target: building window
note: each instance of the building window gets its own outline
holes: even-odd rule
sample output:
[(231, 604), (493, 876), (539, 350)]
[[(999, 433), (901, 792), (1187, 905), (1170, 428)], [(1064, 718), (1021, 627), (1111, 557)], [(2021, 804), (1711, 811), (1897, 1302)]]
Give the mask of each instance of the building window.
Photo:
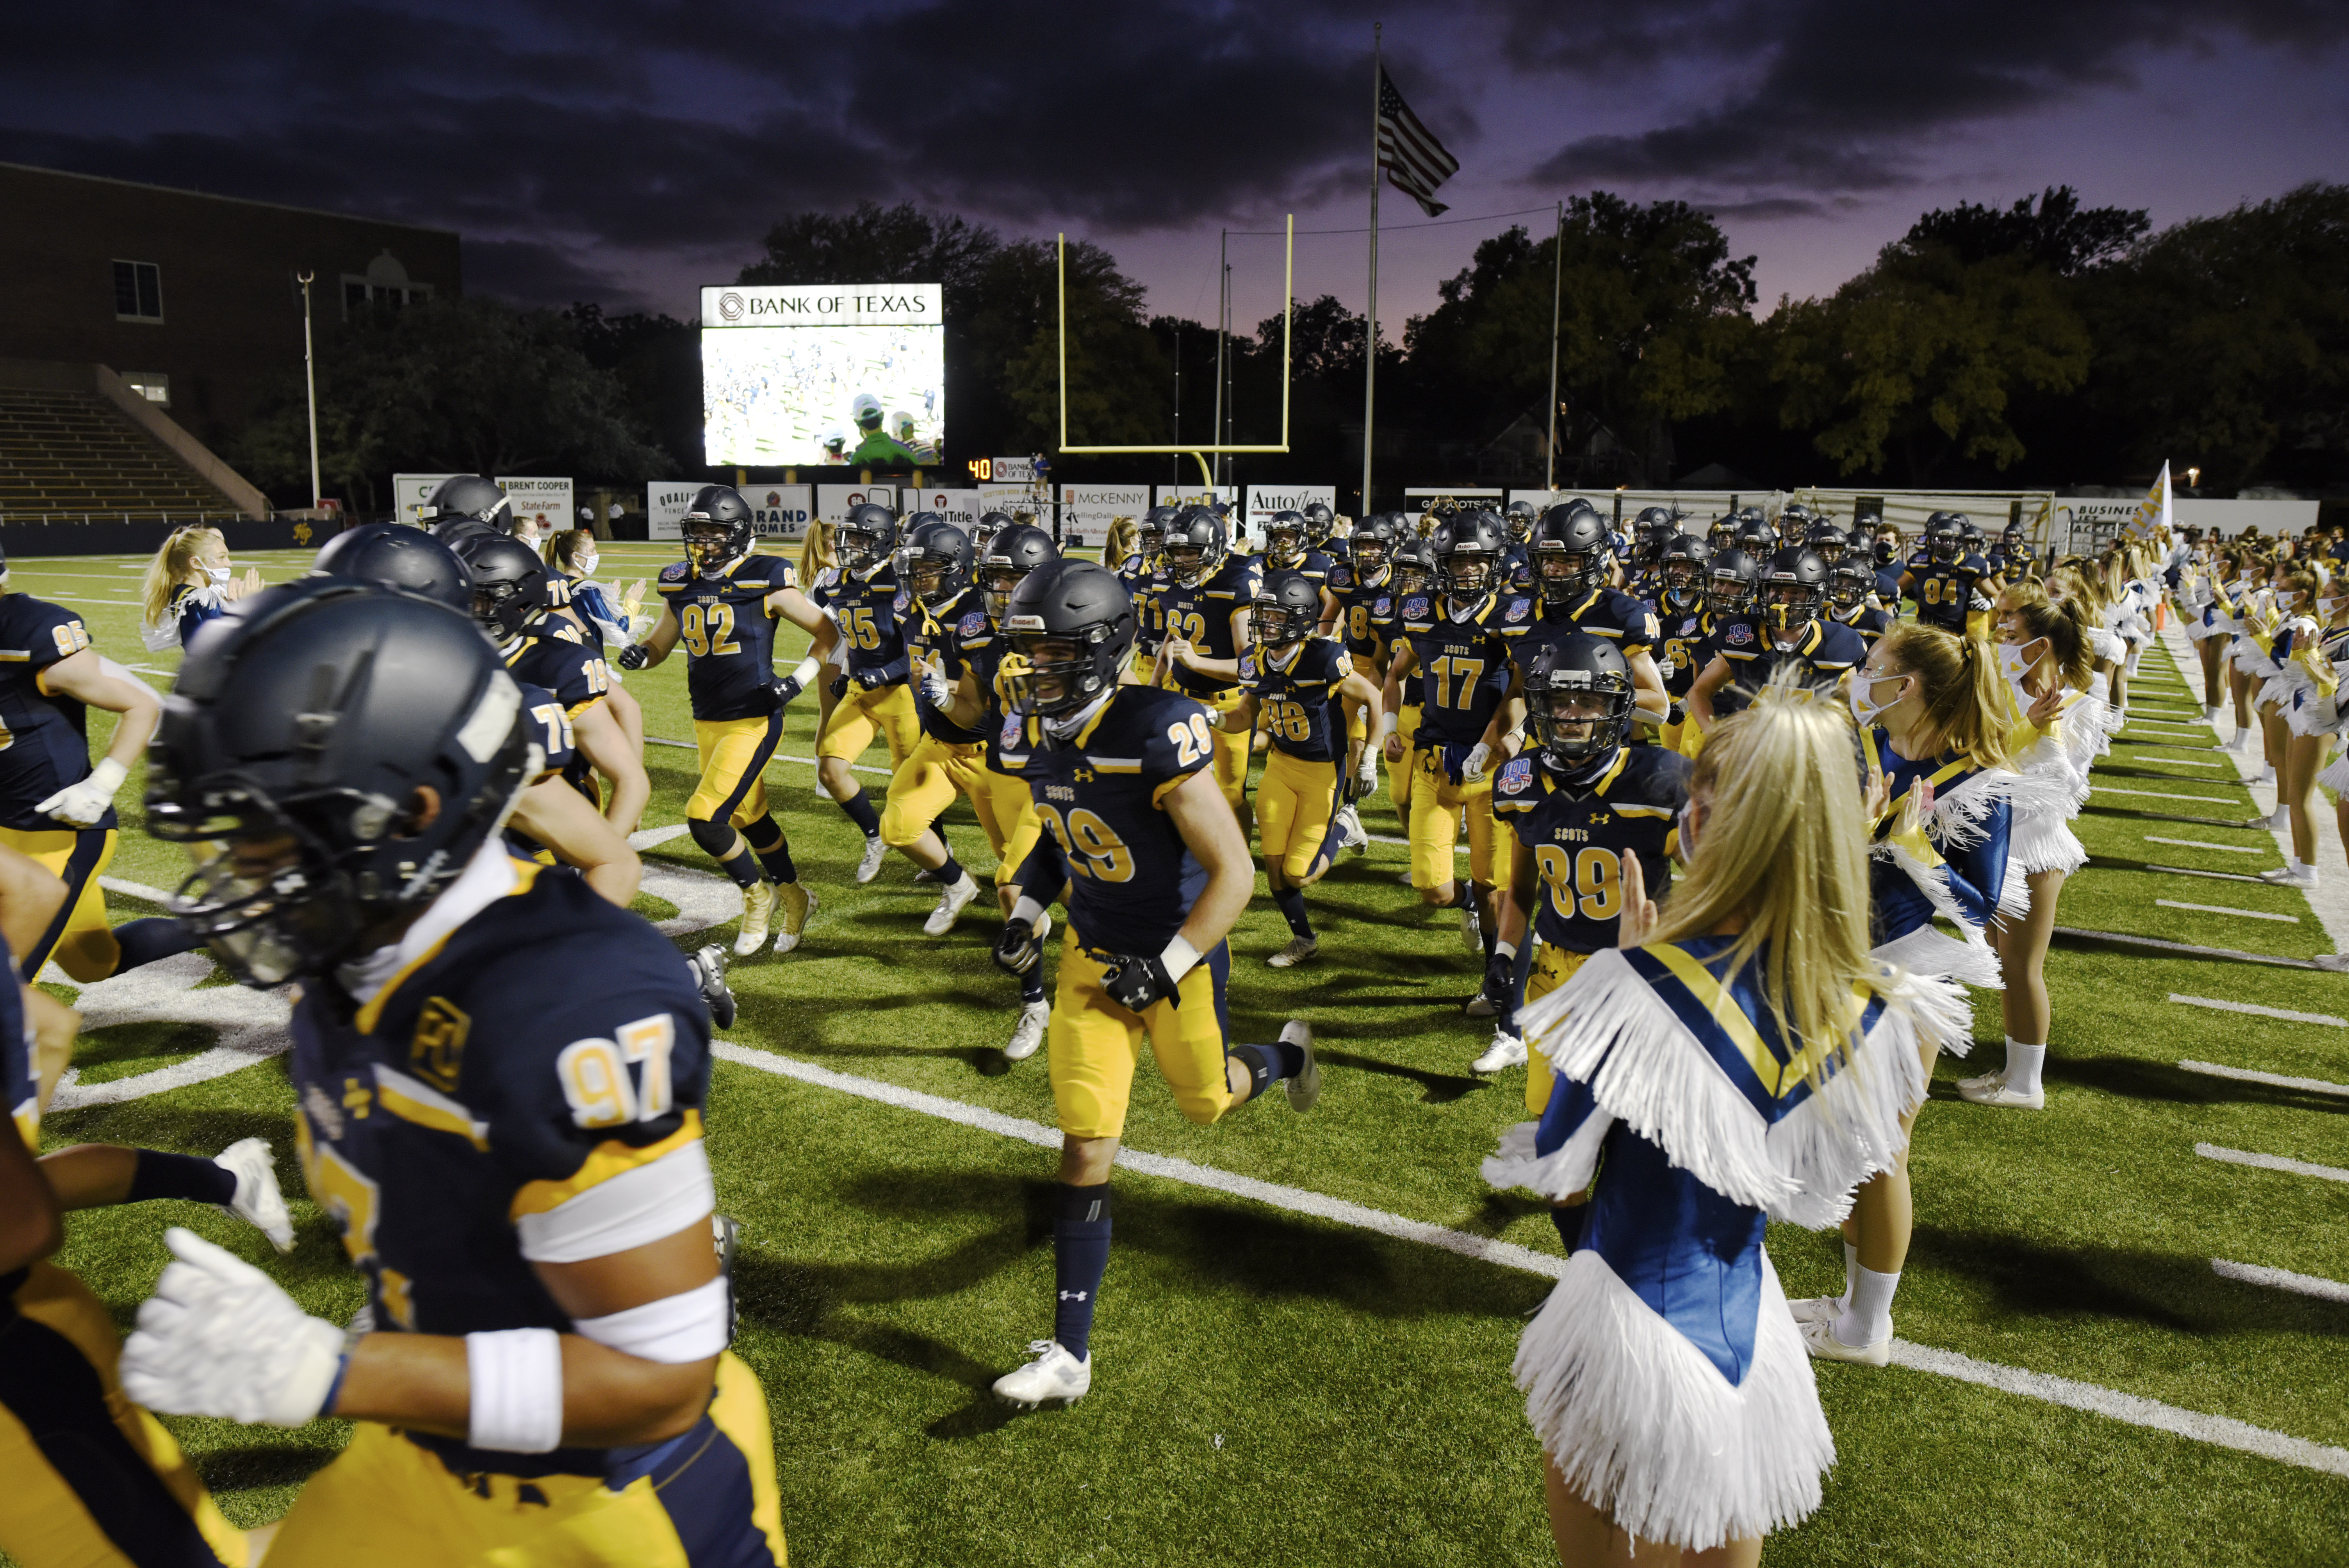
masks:
[(121, 377), (129, 388), (149, 401), (162, 407), (169, 407), (171, 401), (169, 375), (163, 373), (150, 372), (125, 372)]
[(346, 319), (369, 305), (397, 309), (429, 300), (433, 294), (432, 284), (411, 282), (403, 264), (387, 250), (371, 263), (364, 275), (346, 273), (341, 276)]
[(161, 323), (163, 316), (159, 266), (153, 263), (117, 260), (112, 263), (117, 320)]

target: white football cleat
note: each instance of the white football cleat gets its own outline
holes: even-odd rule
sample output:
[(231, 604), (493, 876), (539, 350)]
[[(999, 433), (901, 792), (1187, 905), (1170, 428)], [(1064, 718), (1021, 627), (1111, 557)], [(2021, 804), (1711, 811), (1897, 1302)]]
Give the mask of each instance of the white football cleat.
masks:
[(1522, 1038), (1515, 1034), (1497, 1031), (1487, 1049), (1471, 1063), (1471, 1071), (1479, 1074), (1493, 1074), (1524, 1064), (1528, 1060), (1527, 1047)]
[(737, 956), (748, 956), (757, 953), (765, 945), (773, 913), (779, 901), (779, 884), (762, 880), (742, 889), (743, 909), (740, 926), (732, 949)]
[(1292, 1110), (1302, 1112), (1311, 1109), (1321, 1093), (1321, 1078), (1309, 1026), (1302, 1020), (1291, 1020), (1283, 1026), (1279, 1038), (1281, 1042), (1301, 1049), (1305, 1063), (1299, 1073), (1283, 1081)]
[(1267, 962), (1270, 967), (1284, 969), (1304, 963), (1315, 957), (1318, 952), (1318, 940), (1311, 937), (1292, 937), (1291, 941), (1280, 951), (1268, 957)]
[(1847, 1303), (1839, 1296), (1821, 1296), (1789, 1300), (1787, 1305), (1794, 1320), (1799, 1324), (1816, 1322), (1833, 1322), (1847, 1310)]
[(213, 1157), (213, 1162), (234, 1175), (236, 1185), (229, 1210), (261, 1231), (280, 1253), (292, 1252), (295, 1243), (290, 1216), (273, 1166), (270, 1143), (256, 1137), (235, 1142)]
[(1371, 841), (1360, 820), (1357, 809), (1350, 805), (1340, 810), (1337, 818), (1341, 832), (1340, 846), (1341, 850), (1366, 850)]
[(1828, 1317), (1802, 1322), (1797, 1326), (1806, 1350), (1813, 1359), (1839, 1361), (1878, 1367), (1889, 1366), (1891, 1334), (1863, 1346), (1854, 1346), (1844, 1344), (1835, 1334), (1836, 1318)]
[(1475, 895), (1471, 892), (1460, 905), (1461, 915), (1460, 923), (1463, 946), (1471, 955), (1481, 955), (1484, 952), (1479, 914)]
[(1050, 1014), (1049, 999), (1023, 1005), (1013, 1036), (1004, 1048), (1006, 1058), (1015, 1062), (1026, 1059), (1036, 1052), (1043, 1043)]
[(1409, 887), (1413, 885), (1413, 872), (1407, 868), (1396, 879), (1399, 885)]
[(819, 896), (799, 882), (777, 886), (781, 929), (775, 934), (774, 952), (787, 954), (799, 945), (807, 922), (821, 905)]
[(2002, 1076), (1996, 1083), (1973, 1087), (1962, 1084), (1959, 1088), (1961, 1098), (1971, 1103), (1987, 1106), (2037, 1110), (2044, 1108), (2044, 1090), (2026, 1093), (2008, 1086)]
[(932, 937), (941, 936), (950, 932), (962, 912), (976, 897), (979, 890), (976, 880), (966, 872), (958, 882), (943, 890), (936, 905), (925, 922), (925, 934)]
[(1090, 1391), (1091, 1373), (1090, 1356), (1081, 1362), (1053, 1339), (1031, 1342), (1029, 1348), (1038, 1358), (995, 1381), (991, 1388), (999, 1400), (1031, 1408), (1050, 1398), (1071, 1403)]
[(860, 884), (868, 883), (877, 876), (887, 851), (885, 843), (875, 835), (867, 839), (863, 856), (856, 872), (854, 881)]
[(1464, 1016), (1474, 1018), (1487, 1018), (1497, 1016), (1497, 1008), (1481, 989), (1464, 1004), (1463, 1008)]

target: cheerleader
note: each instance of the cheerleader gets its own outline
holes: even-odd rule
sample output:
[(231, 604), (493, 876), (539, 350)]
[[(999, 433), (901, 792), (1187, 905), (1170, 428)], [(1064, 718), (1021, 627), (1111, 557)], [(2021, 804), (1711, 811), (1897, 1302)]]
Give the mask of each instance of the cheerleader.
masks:
[(597, 633), (604, 643), (624, 648), (659, 619), (657, 611), (648, 615), (640, 609), (647, 583), (641, 578), (624, 590), (615, 584), (610, 591), (594, 577), (600, 564), (600, 545), (592, 531), (585, 528), (557, 531), (549, 536), (542, 554), (551, 571), (559, 576), (566, 588), (570, 609)]
[(2043, 970), (2064, 882), (2089, 858), (2069, 823), (2086, 802), (2094, 748), (2075, 744), (2074, 735), (2098, 727), (2097, 700), (2090, 696), (2089, 624), (2079, 601), (2053, 601), (2034, 584), (2009, 587), (2002, 595), (1998, 614), (1998, 652), (2010, 698), (2008, 748), (2020, 777), (2013, 789), (2006, 874), (1999, 913), (1990, 928), (2005, 986), (2001, 995), (2007, 1059), (2001, 1071), (1960, 1082), (1960, 1094), (1977, 1104), (2037, 1109), (2044, 1104), (2041, 1077), (2049, 1037), (2051, 1005)]
[(227, 604), (262, 587), (258, 568), (249, 569), (243, 578), (236, 578), (222, 531), (210, 526), (188, 525), (173, 529), (148, 564), (143, 580), (142, 643), (150, 653), (181, 645), (206, 621), (222, 614)]
[(2230, 605), (2220, 590), (2220, 563), (2213, 560), (2209, 546), (2197, 539), (2181, 568), (2178, 593), (2184, 630), (2194, 644), (2202, 676), (2205, 720), (2215, 728), (2221, 710), (2224, 684), (2220, 655), (2233, 630)]
[[(2277, 790), (2279, 823), (2271, 818), (2270, 827), (2288, 826), (2292, 848), (2284, 866), (2261, 873), (2266, 882), (2306, 889), (2317, 886), (2313, 790), (2325, 767), (2339, 725), (2335, 661), (2349, 646), (2349, 588), (2329, 578), (2321, 567), (2290, 578), (2292, 616), (2279, 630), (2273, 645), (2279, 672), (2262, 689), (2263, 697), (2272, 691), (2285, 732)], [(2297, 613), (2312, 600), (2314, 615)]]
[(1546, 1490), (1555, 1541), (1564, 1563), (1756, 1563), (1764, 1535), (1813, 1511), (1835, 1447), (1763, 1240), (1769, 1218), (1820, 1228), (1834, 1221), (1852, 1183), (1898, 1161), (1903, 1120), (1923, 1099), (1932, 1051), (1965, 1030), (1965, 1005), (1953, 987), (1890, 973), (1868, 955), (1867, 832), (1849, 724), (1832, 706), (1766, 697), (1717, 727), (1695, 765), (1680, 838), (1692, 863), (1661, 920), (1627, 860), (1621, 950), (1601, 951), (1523, 1017), (1526, 1036), (1558, 1075), (1541, 1120), (1513, 1129), (1484, 1171), (1497, 1188), (1527, 1187), (1550, 1198), (1571, 1254), (1556, 1289), (1520, 1340), (1514, 1373), (1545, 1454)]
[(2271, 566), (2259, 642), (2261, 659), (2251, 692), (2251, 704), (2262, 746), (2262, 767), (2248, 782), (2275, 785), (2279, 803), (2262, 825), (2272, 830), (2284, 829), (2290, 823), (2282, 780), (2291, 734), (2283, 716), (2299, 677), (2291, 664), (2291, 624), (2312, 611), (2320, 579), (2298, 562), (2280, 554)]
[[(2010, 707), (1993, 654), (1983, 644), (1916, 623), (1900, 623), (1887, 633), (1849, 681), (1849, 704), (1868, 733), (1867, 760), (1878, 811), (1870, 865), (1872, 956), (1912, 973), (1995, 988), (2001, 985), (1998, 961), (1984, 934), (2004, 895), (2017, 774), (2008, 766), (2007, 722)], [(1793, 1305), (1806, 1346), (1816, 1358), (1888, 1365), (1892, 1330), (1890, 1309), (1914, 1224), (1905, 1137), (1915, 1118), (1913, 1107), (1904, 1120), (1899, 1152), (1888, 1168), (1861, 1185), (1843, 1226), (1847, 1288), (1842, 1296), (1808, 1299)], [(1971, 1042), (1961, 1030), (1940, 1043), (1962, 1056)], [(1937, 916), (1957, 928), (1955, 938), (1935, 929)]]

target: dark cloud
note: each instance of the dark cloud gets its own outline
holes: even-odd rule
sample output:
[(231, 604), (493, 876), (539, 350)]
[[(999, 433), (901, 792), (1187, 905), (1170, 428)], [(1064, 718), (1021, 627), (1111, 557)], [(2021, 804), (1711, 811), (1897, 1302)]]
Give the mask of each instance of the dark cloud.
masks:
[(1616, 61), (1667, 57), (1752, 63), (1719, 105), (1641, 133), (1581, 136), (1536, 168), (1539, 181), (1700, 182), (1757, 199), (1766, 192), (1869, 192), (1913, 184), (1940, 137), (1965, 124), (2016, 115), (2082, 88), (2127, 87), (2150, 50), (2205, 50), (2236, 41), (2323, 47), (2349, 36), (2349, 7), (2282, 0), (2221, 4), (2214, 0), (1994, 0), (1906, 12), (1861, 0), (1808, 0), (1769, 5), (1755, 0), (1664, 0), (1630, 20), (1589, 26), (1575, 14), (1528, 8), (1508, 24), (1528, 58), (1564, 69), (1598, 70)]

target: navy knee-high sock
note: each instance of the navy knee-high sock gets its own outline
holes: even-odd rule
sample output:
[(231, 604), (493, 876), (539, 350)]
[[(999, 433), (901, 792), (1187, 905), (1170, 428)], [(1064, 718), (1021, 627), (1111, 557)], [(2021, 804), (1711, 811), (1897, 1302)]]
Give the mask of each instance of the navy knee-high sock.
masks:
[(1294, 936), (1309, 941), (1315, 939), (1305, 904), (1303, 891), (1299, 888), (1288, 887), (1273, 890), (1273, 901), (1287, 922)]
[(758, 860), (769, 879), (781, 883), (791, 883), (798, 881), (796, 866), (785, 833), (770, 813), (741, 829), (743, 839)]
[(1056, 1301), (1054, 1338), (1077, 1359), (1085, 1360), (1101, 1284), (1110, 1253), (1112, 1229), (1109, 1183), (1086, 1186), (1057, 1184), (1054, 1229)]
[(1230, 1048), (1227, 1057), (1239, 1061), (1251, 1078), (1248, 1099), (1253, 1099), (1267, 1091), (1274, 1082), (1299, 1076), (1304, 1070), (1305, 1057), (1302, 1047), (1282, 1041), (1263, 1045), (1247, 1044)]
[(116, 973), (134, 968), (179, 953), (189, 951), (199, 945), (199, 939), (175, 920), (164, 916), (135, 920), (113, 928), (112, 934), (121, 953)]
[(868, 839), (877, 836), (880, 830), (878, 815), (861, 788), (854, 796), (838, 803), (841, 809)]

